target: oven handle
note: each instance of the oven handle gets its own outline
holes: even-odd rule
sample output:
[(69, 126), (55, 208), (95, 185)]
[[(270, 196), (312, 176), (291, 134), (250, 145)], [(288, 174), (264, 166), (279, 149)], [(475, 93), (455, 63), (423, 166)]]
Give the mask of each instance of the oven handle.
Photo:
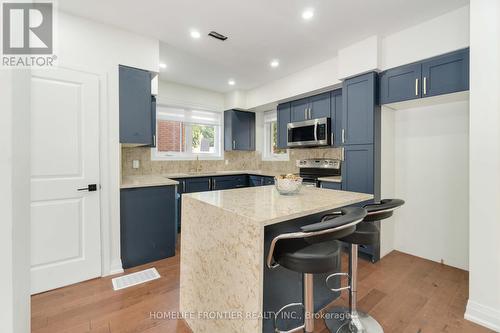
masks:
[(318, 124), (317, 120), (314, 124), (314, 140), (317, 141), (318, 141), (317, 134)]

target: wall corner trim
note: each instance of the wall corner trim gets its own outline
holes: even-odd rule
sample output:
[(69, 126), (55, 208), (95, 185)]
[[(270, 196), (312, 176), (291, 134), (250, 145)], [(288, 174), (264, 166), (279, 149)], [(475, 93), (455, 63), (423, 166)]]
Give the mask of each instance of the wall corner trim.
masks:
[(109, 276), (117, 274), (123, 273), (124, 271), (121, 260), (119, 259), (114, 261), (113, 261), (111, 265), (110, 270), (109, 272), (103, 274), (103, 278), (105, 276)]
[(470, 321), (493, 330), (500, 333), (500, 310), (489, 307), (490, 306), (483, 305), (469, 299), (467, 304), (466, 311), (464, 315), (464, 318)]

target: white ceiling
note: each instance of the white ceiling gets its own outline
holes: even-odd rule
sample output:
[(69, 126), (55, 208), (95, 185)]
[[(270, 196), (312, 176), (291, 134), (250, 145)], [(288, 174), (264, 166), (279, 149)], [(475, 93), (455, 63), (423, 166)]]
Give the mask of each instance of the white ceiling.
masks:
[[(159, 39), (161, 43), (160, 60), (168, 65), (167, 69), (161, 71), (161, 79), (177, 82), (221, 92), (237, 89), (250, 89), (268, 82), (285, 76), (335, 56), (339, 49), (374, 34), (386, 35), (427, 20), (468, 4), (469, 0), (266, 0), (154, 0), (140, 2), (129, 0), (65, 0), (58, 2), (58, 7), (67, 12), (119, 27), (134, 32)], [(226, 35), (230, 38), (224, 42), (205, 36), (212, 30)], [(305, 8), (314, 8), (315, 16), (309, 21), (304, 21), (300, 15)], [(198, 29), (203, 36), (199, 39), (192, 39), (189, 34), (191, 29)], [(273, 58), (280, 59), (280, 66), (274, 70), (268, 65)], [(230, 77), (236, 81), (236, 86), (230, 86), (226, 83)]]

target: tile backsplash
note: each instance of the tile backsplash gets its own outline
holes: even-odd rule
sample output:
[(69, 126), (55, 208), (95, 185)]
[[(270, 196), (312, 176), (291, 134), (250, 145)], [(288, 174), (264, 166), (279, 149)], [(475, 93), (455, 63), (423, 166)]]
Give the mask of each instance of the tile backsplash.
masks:
[[(296, 160), (314, 158), (323, 158), (340, 159), (342, 155), (342, 150), (338, 148), (293, 149), (289, 151), (289, 161), (262, 161), (261, 153), (257, 151), (248, 152), (242, 151), (233, 151), (224, 153), (224, 160), (182, 161), (161, 161), (151, 160), (151, 148), (147, 147), (122, 147), (122, 176), (193, 172), (196, 171), (197, 162), (200, 164), (202, 172), (220, 171), (255, 170), (269, 171), (283, 173), (297, 173)], [(138, 170), (132, 167), (133, 160), (139, 160), (140, 164)], [(228, 160), (227, 166), (225, 160)]]

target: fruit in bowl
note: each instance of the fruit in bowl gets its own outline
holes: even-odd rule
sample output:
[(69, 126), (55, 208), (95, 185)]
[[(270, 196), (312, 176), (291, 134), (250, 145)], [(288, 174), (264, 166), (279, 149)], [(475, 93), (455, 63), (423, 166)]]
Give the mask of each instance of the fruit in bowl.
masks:
[(302, 185), (302, 178), (296, 175), (292, 174), (287, 174), (285, 175), (280, 175), (275, 177), (275, 186), (278, 192), (283, 195), (289, 195), (298, 193), (301, 189)]

